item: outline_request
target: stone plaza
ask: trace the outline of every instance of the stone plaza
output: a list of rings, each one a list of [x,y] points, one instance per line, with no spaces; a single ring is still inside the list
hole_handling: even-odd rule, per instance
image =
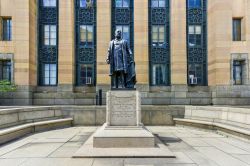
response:
[[[173,118],[174,124],[167,124],[162,121],[160,126],[144,126],[147,131],[153,134],[156,147],[150,145],[150,140],[143,140],[140,135],[141,128],[130,126],[109,126],[105,125],[101,126],[108,119],[101,109],[93,111],[91,106],[89,109],[73,106],[70,107],[60,106],[54,107],[0,107],[0,166],[31,166],[36,165],[47,166],[73,166],[78,165],[85,166],[165,166],[167,165],[180,166],[245,166],[250,165],[250,139],[249,124],[250,112],[248,107],[243,108],[191,106],[184,107],[184,118],[177,114],[165,108],[165,112],[179,118]],[[142,118],[142,123],[147,123],[147,110],[143,107]],[[157,118],[159,123],[161,118],[168,117],[160,111],[154,110],[164,116],[159,119],[159,115],[155,115],[148,118],[153,119]],[[91,120],[91,111],[95,117],[95,126]],[[123,125],[127,124],[123,121],[115,121],[115,124]],[[180,109],[179,107],[171,107],[171,110]],[[94,137],[100,138],[95,144]],[[146,134],[142,134],[144,138]],[[122,103],[120,106],[127,103]],[[116,113],[115,116],[120,115]],[[120,118],[125,114],[123,113]]]
[[[148,127],[148,129],[157,135],[176,156],[176,158],[79,158],[71,158],[72,155],[81,147],[91,134],[96,131],[97,127],[75,127],[45,132],[27,136],[14,142],[5,145],[0,147],[0,165],[3,166],[78,166],[245,166],[250,165],[250,145],[249,141],[244,140],[237,138],[225,136],[221,133],[198,129],[183,127],[156,127]]]

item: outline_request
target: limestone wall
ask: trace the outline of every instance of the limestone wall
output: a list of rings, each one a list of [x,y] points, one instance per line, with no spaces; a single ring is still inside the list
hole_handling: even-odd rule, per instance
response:
[[[35,122],[40,121],[57,119],[67,117],[73,117],[74,121],[74,125],[83,125],[90,126],[101,125],[106,122],[106,106],[44,106],[42,107],[32,107],[14,108],[10,108],[0,109],[0,129],[21,124]],[[142,106],[142,122],[146,125],[174,125],[173,118],[184,118],[184,106]]]
[[[37,13],[36,0],[32,1],[26,0],[0,0],[0,17],[7,17],[12,19],[12,41],[0,41],[0,54],[12,54],[13,56],[14,67],[13,72],[13,83],[19,85],[17,93],[11,97],[14,100],[10,101],[7,100],[7,103],[12,103],[28,105],[26,104],[32,104],[32,87],[37,85],[37,68],[36,64],[37,58],[37,41],[36,37],[37,31],[36,25],[37,19]]]
[[[148,17],[148,0],[134,0],[134,39],[135,57],[137,72],[137,89],[143,93],[143,104],[200,104],[205,105],[216,104],[245,105],[250,103],[250,62],[247,67],[248,69],[247,73],[243,73],[247,76],[246,84],[241,86],[232,85],[232,72],[231,68],[233,55],[239,55],[244,54],[249,60],[250,48],[250,2],[247,0],[208,0],[208,83],[209,87],[187,87],[187,61],[186,38],[186,0],[170,0],[171,49],[171,86],[167,87],[149,87],[149,76]],[[8,42],[0,41],[0,55],[13,55],[14,69],[13,82],[19,86],[17,93],[3,94],[0,95],[0,103],[7,105],[10,104],[20,105],[35,104],[41,105],[52,104],[78,104],[91,105],[95,104],[95,94],[98,89],[108,90],[110,82],[110,78],[108,77],[109,67],[105,61],[109,42],[111,39],[111,0],[97,0],[97,39],[97,83],[96,87],[74,87],[75,83],[75,49],[74,0],[59,0],[59,24],[58,83],[58,87],[37,87],[37,46],[37,0],[0,0],[0,17],[11,17],[13,22],[13,40]],[[232,18],[242,18],[242,41],[232,42]]]

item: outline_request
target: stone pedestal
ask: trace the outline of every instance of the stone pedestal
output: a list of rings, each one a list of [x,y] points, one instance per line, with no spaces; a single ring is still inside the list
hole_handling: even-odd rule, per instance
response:
[[[106,120],[107,126],[140,126],[141,124],[141,100],[140,93],[137,91],[129,91],[117,90],[115,91],[111,91],[107,92],[106,103],[106,112],[107,110],[106,116]]]
[[[156,157],[171,158],[175,157],[173,153],[156,137],[148,130],[145,128],[141,122],[141,101],[140,92],[133,90],[115,90],[107,92],[107,100],[106,123],[93,134],[85,143],[74,155],[73,157],[77,158],[100,157],[122,157]]]
[[[107,104],[106,109],[107,107],[106,118],[106,124],[94,134],[93,139],[93,146],[97,148],[114,148],[121,147],[119,148],[138,147],[155,147],[155,142],[153,134],[146,129],[141,123],[141,99],[139,91],[131,90],[116,90],[107,92]]]

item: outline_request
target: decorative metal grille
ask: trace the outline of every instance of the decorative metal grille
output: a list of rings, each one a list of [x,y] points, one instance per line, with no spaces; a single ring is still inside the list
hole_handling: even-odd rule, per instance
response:
[[[167,24],[169,21],[169,9],[163,8],[156,8],[152,7],[151,10],[151,19],[153,20],[151,20],[153,24]]]
[[[130,47],[133,53],[134,47],[134,4],[134,0],[130,0],[129,4],[131,5],[128,7],[116,7],[116,0],[112,0],[112,37],[111,35],[112,39],[115,37],[114,35],[116,28],[117,25],[127,25],[129,26],[130,34]]]
[[[80,4],[80,0],[75,0],[75,38],[76,44],[75,48],[76,56],[76,85],[79,86],[85,86],[86,82],[81,81],[81,65],[91,65],[93,68],[91,81],[92,79],[91,85],[95,85],[96,83],[96,0],[92,0],[92,4],[90,7],[86,6],[87,7],[81,7]],[[83,25],[89,25],[93,26],[93,42],[91,45],[87,45],[82,42],[81,43],[80,26]]]
[[[94,24],[95,22],[95,11],[94,6],[90,8],[83,8],[77,7],[78,12],[77,10],[76,12],[77,16],[75,16],[79,19],[77,20],[79,23],[90,24]]]
[[[158,64],[161,63],[169,63],[170,59],[170,56],[166,56],[169,55],[169,50],[165,47],[166,48],[162,47],[163,48],[157,47],[151,47],[151,61],[149,62]]]
[[[57,48],[55,47],[42,47],[39,51],[39,62],[44,63],[56,63],[57,61]]]
[[[208,85],[207,84],[207,0],[201,0],[201,6],[199,7],[192,7],[188,6],[188,0],[187,1],[187,41],[188,71],[188,80],[189,78],[190,73],[194,74],[197,79],[197,85],[204,86]],[[191,36],[189,33],[189,26],[191,25],[197,25],[201,27],[201,33],[199,37],[200,39],[201,37],[200,43],[195,45],[190,45],[189,42]],[[188,82],[189,84],[189,79]]]
[[[203,20],[203,12],[202,8],[188,8],[187,14],[188,16],[188,22],[191,24],[202,24]]]
[[[39,85],[43,85],[43,73],[42,68],[43,64],[47,63],[52,64],[57,64],[58,62],[58,0],[57,0],[57,4],[56,7],[44,7],[43,4],[43,0],[39,0],[38,7],[38,13],[39,11],[38,18],[38,39],[39,37],[38,44],[38,50],[39,48],[38,54],[39,52],[38,59],[39,60],[38,65],[39,74],[38,83]],[[56,45],[44,45],[44,26],[47,25],[56,25],[57,27],[57,35],[56,33],[57,38]]]
[[[152,0],[149,0],[149,52],[150,80],[150,85],[153,86],[169,86],[171,81],[170,80],[170,18],[169,20],[170,15],[169,4],[169,0],[165,0],[165,7],[154,7],[150,4]],[[165,38],[164,43],[158,44],[153,42],[152,29],[153,26],[160,26],[164,26],[165,30],[164,34]],[[157,74],[157,71],[154,71],[153,67],[158,65],[161,65],[165,70],[160,73]],[[163,79],[159,77],[164,77],[165,81],[158,81]]]
[[[91,63],[95,62],[95,56],[94,49],[92,48],[86,48],[82,47],[80,48],[79,49],[78,62],[80,63],[93,64]]]
[[[57,23],[58,14],[57,7],[54,8],[50,7],[43,7],[43,6],[41,3],[39,10],[40,8],[39,13],[39,22],[45,24],[53,24]],[[41,1],[43,0],[39,0]]]

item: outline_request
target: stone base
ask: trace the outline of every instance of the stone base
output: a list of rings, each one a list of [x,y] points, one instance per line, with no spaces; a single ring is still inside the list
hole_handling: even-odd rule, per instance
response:
[[[137,135],[138,136],[142,135],[143,132],[146,139],[147,137],[146,141],[142,141],[142,138],[132,138],[136,140],[132,140],[131,136],[131,140],[133,144],[137,143],[141,145],[142,146],[146,144],[147,144],[148,147],[127,147],[125,148],[117,147],[117,145],[122,146],[120,145],[132,146],[127,142],[126,141],[128,140],[124,140],[124,142],[117,141],[118,139],[122,140],[122,136],[118,136],[115,138],[111,138],[112,134],[111,132],[108,132],[110,139],[109,141],[104,140],[107,138],[100,138],[100,141],[97,139],[98,144],[104,146],[105,142],[112,146],[112,148],[98,148],[94,147],[94,137],[97,136],[106,135],[106,132],[103,132],[104,128],[104,126],[101,128],[87,140],[84,144],[72,157],[75,158],[175,158],[175,156],[168,148],[165,144],[160,141],[157,137],[152,137],[154,138],[150,137],[153,136],[147,129],[140,129]],[[131,135],[136,132],[131,131],[133,129],[124,129],[126,130],[120,131],[119,130],[119,134],[125,136],[126,134]],[[112,127],[112,130],[110,129],[104,129],[106,130],[114,131],[114,132],[116,136],[117,132],[115,132],[115,128]],[[111,140],[114,139],[113,145],[111,141]],[[128,130],[132,132],[127,133]],[[152,143],[152,138],[155,141],[153,142]],[[153,143],[154,146],[151,146],[152,144]],[[120,133],[125,132],[122,134]]]
[[[141,124],[141,99],[139,91],[125,91],[118,90],[116,91],[107,91],[107,102],[106,123],[92,135],[80,149],[75,153],[73,157],[85,158],[104,157],[110,157],[108,158],[117,157],[174,157],[173,153],[169,151],[169,150],[165,145],[161,143],[161,145],[156,143],[154,135]]]
[[[126,90],[117,90],[115,91],[108,91],[106,95],[107,100],[106,111],[107,109],[106,116],[107,114],[106,122],[108,126],[140,126],[141,122],[141,99],[140,92],[131,90],[130,91]]]
[[[155,147],[155,141],[154,137],[152,133],[142,126],[128,127],[120,126],[122,127],[114,126],[106,126],[106,124],[104,124],[93,136],[93,147],[96,148],[142,148]]]

